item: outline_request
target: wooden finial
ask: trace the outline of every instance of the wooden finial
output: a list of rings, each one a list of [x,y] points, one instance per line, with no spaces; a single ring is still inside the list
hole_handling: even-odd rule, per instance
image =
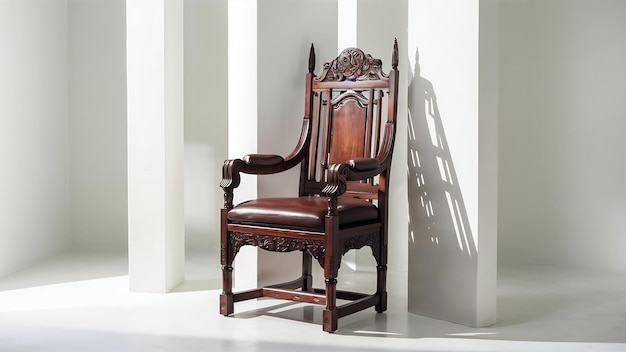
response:
[[[398,62],[398,47],[397,38],[394,38],[393,52],[392,57],[392,68],[395,70],[397,70]]]
[[[315,54],[313,42],[311,45],[309,57],[309,73],[311,73],[313,74],[315,67]]]

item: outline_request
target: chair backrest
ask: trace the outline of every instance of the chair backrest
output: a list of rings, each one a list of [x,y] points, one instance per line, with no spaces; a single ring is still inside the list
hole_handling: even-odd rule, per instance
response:
[[[379,177],[371,178],[364,182],[356,181],[349,182],[348,189],[344,196],[356,197],[368,199],[378,199],[381,189],[380,185],[388,175],[394,141],[397,110],[398,73],[397,68],[398,59],[397,42],[395,42],[392,57],[392,68],[387,75],[383,72],[382,61],[377,59],[357,48],[348,48],[341,52],[337,58],[324,64],[322,73],[318,76],[313,75],[315,56],[311,46],[305,105],[305,118],[310,120],[310,141],[308,154],[303,161],[300,178],[300,195],[319,194],[324,185],[326,171],[331,164],[344,163],[357,158],[377,158],[380,164],[387,167],[387,171]]]

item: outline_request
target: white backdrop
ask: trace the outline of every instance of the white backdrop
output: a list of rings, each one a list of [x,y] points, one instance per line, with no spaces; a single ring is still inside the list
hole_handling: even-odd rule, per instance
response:
[[[547,1],[510,1],[502,1],[500,15],[500,156],[499,263],[511,265],[522,264],[550,264],[626,271],[626,258],[623,254],[626,243],[626,159],[623,154],[626,149],[626,95],[623,84],[626,79],[626,42],[622,39],[626,29],[626,3],[622,1],[601,0]]]

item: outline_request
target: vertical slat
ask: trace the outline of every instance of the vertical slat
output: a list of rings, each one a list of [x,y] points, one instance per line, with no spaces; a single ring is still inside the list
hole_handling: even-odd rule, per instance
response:
[[[330,141],[330,131],[332,124],[332,113],[333,107],[331,106],[332,94],[332,89],[326,90],[327,98],[326,111],[325,126],[324,139],[320,141],[322,141],[323,149],[321,157],[322,157],[321,164],[325,171],[328,166],[328,156],[330,145],[329,147]]]
[[[309,72],[306,76],[305,107],[305,111],[304,118],[309,120],[309,130],[311,134],[317,133],[315,123],[316,119],[315,112],[315,93],[312,88],[313,82],[315,76],[313,72],[315,63],[315,54],[313,44],[311,46],[309,57]],[[304,158],[300,166],[299,195],[301,196],[306,194],[307,182],[310,178],[311,168],[311,149],[309,149],[309,153]],[[314,138],[309,140],[309,148],[316,143]]]
[[[374,90],[372,87],[369,92],[367,112],[365,137],[364,153],[363,157],[371,157],[370,153],[372,149],[372,139],[373,117],[373,109],[375,109],[374,98]]]
[[[315,180],[316,178],[317,160],[318,138],[320,122],[321,104],[322,98],[322,94],[323,93],[319,92],[314,99],[316,103],[314,101],[313,114],[313,118],[312,133],[310,145],[309,161],[308,170],[308,180]]]
[[[371,154],[371,157],[376,157],[378,154],[380,146],[381,120],[382,112],[381,114],[382,106],[382,101],[383,91],[379,89],[371,92],[371,97],[375,110],[375,117],[372,117],[373,123],[375,128],[375,132],[372,132],[374,140],[374,142],[371,146],[370,150]],[[366,180],[368,184],[375,185],[375,178],[370,178]]]
[[[375,145],[374,143],[375,149],[374,156],[377,156],[379,152],[380,146],[380,139],[382,122],[382,110],[383,108],[382,103],[384,94],[384,90],[378,90],[377,107],[378,105],[377,112],[377,129],[375,135],[376,140],[375,141]]]
[[[326,92],[321,90],[319,93],[319,110],[318,115],[319,121],[317,137],[317,142],[315,162],[315,169],[316,181],[321,181],[322,177],[323,170],[322,166],[323,152],[323,144],[325,125],[325,116],[326,114],[324,109],[327,109],[327,104],[324,103]]]

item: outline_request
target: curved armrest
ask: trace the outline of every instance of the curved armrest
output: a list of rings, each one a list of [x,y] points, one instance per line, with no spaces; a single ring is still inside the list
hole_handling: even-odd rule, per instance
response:
[[[284,162],[284,158],[278,155],[268,154],[250,154],[243,157],[243,161],[247,164],[253,166],[257,166],[261,167],[266,166],[275,166],[280,164]]]
[[[294,150],[285,158],[277,155],[267,154],[250,154],[245,156],[241,159],[236,159],[226,160],[223,165],[222,172],[222,179],[219,186],[225,191],[225,209],[232,207],[232,191],[240,185],[240,173],[263,175],[278,173],[289,169],[299,164],[305,155],[310,137],[310,120],[305,117],[303,121],[300,138]]]
[[[300,159],[294,158],[285,160],[282,156],[265,154],[250,154],[241,159],[231,159],[224,162],[222,169],[222,178],[220,185],[226,192],[231,191],[239,186],[240,182],[240,173],[262,175],[279,173],[297,165]]]
[[[224,161],[222,169],[222,179],[219,186],[224,190],[224,208],[228,210],[233,208],[233,191],[240,185],[241,179],[241,173],[261,175],[272,174],[278,173],[290,169],[299,163],[302,158],[297,155],[291,158],[285,159],[278,155],[258,154],[250,154],[241,159],[232,159]]]
[[[356,159],[348,160],[348,164],[351,169],[357,171],[369,171],[374,170],[380,167],[380,161],[375,158],[354,158]]]
[[[333,164],[328,169],[326,185],[321,192],[332,198],[337,197],[346,192],[347,188],[347,181],[365,180],[379,175],[387,169],[388,165],[375,158],[355,158],[350,160],[345,164]]]
[[[350,172],[350,167],[346,164],[333,164],[328,168],[327,177],[327,182],[326,186],[322,189],[322,193],[326,194],[329,197],[335,198],[340,195],[344,193],[347,189],[347,178]]]

